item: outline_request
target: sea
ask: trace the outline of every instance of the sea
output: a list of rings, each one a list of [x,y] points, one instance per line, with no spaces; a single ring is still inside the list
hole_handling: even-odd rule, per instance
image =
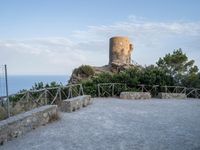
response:
[[[54,81],[57,83],[65,85],[68,83],[69,77],[70,76],[64,75],[9,75],[8,78],[8,91],[10,96],[10,94],[14,94],[16,93],[23,89],[30,90],[35,83],[42,82],[45,84],[49,84]],[[2,96],[5,92],[5,82],[0,81],[4,84],[1,84],[1,94]]]

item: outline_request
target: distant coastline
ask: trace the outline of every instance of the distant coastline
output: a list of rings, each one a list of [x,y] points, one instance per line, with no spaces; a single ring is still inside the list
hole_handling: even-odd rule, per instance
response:
[[[18,92],[23,89],[28,89],[32,88],[32,87],[35,83],[42,82],[45,84],[50,83],[53,81],[57,82],[58,83],[63,83],[61,84],[66,85],[69,79],[69,76],[65,75],[9,75],[8,78],[8,80],[9,94],[13,94]]]

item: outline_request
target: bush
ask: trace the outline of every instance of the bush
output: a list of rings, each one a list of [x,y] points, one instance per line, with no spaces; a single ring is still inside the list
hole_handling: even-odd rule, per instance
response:
[[[85,94],[88,94],[92,96],[93,97],[98,96],[97,85],[97,84],[102,83],[123,83],[127,85],[127,89],[121,89],[118,93],[122,90],[131,91],[138,91],[137,85],[138,86],[139,84],[150,85],[173,85],[173,77],[169,75],[167,75],[164,71],[157,67],[153,65],[145,67],[137,66],[136,66],[114,74],[110,73],[102,73],[87,80],[82,80],[81,82],[83,85],[83,87]]]
[[[96,84],[92,81],[94,80],[85,80],[81,82],[83,87],[84,93],[84,94],[91,95],[93,97],[97,97],[98,96],[97,93],[97,89]]]
[[[74,72],[77,76],[80,75],[85,75],[86,77],[93,76],[95,73],[92,67],[88,65],[83,65],[78,68],[74,70]]]

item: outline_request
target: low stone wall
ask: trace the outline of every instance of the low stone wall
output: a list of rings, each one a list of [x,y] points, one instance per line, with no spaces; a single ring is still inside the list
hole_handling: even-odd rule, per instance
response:
[[[172,98],[179,99],[186,99],[187,97],[185,93],[158,93],[158,97],[162,99],[174,99]]]
[[[50,120],[51,122],[52,117],[55,117],[55,115],[58,115],[58,110],[56,105],[48,105],[40,107],[39,107],[24,113],[13,116],[5,120],[1,121],[0,122],[0,145],[1,145],[5,142],[12,139],[22,135],[31,130],[34,129],[39,126],[47,124]]]
[[[148,92],[121,92],[120,94],[120,98],[123,99],[150,99],[151,98],[151,94]]]
[[[92,104],[93,100],[90,95],[82,95],[84,96],[80,96],[64,100],[62,103],[61,108],[62,111],[67,112],[72,112],[82,108],[82,107],[86,107],[87,105]]]

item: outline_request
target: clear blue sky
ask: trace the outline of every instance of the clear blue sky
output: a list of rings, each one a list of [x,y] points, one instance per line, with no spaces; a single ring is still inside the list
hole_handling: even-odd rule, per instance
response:
[[[132,15],[144,17],[150,19],[154,21],[165,21],[184,20],[189,21],[200,20],[200,0],[0,0],[0,38],[16,38],[14,37],[25,38],[43,36],[43,37],[50,36],[66,36],[73,30],[81,29],[85,29],[89,25],[100,25],[104,24],[108,25],[114,22],[124,20],[127,16]]]
[[[23,66],[18,68],[13,59],[18,59],[28,56],[27,52],[31,51],[34,56],[28,59],[34,71],[27,70],[27,74],[57,74],[47,69],[48,63],[42,65],[40,70],[33,64],[43,63],[39,57],[44,56],[44,59],[50,59],[53,54],[57,57],[59,57],[55,50],[63,51],[62,46],[66,46],[66,52],[71,48],[76,49],[76,52],[69,55],[84,54],[75,59],[80,60],[79,64],[72,61],[67,61],[63,58],[51,61],[53,67],[57,68],[56,64],[69,63],[63,67],[71,68],[66,71],[62,70],[58,70],[59,74],[69,74],[73,67],[77,66],[83,63],[89,63],[96,65],[106,64],[108,55],[107,45],[101,46],[101,44],[107,44],[108,38],[117,34],[121,34],[130,37],[136,45],[135,59],[140,63],[146,64],[155,63],[156,57],[150,57],[144,62],[140,58],[139,50],[144,53],[145,45],[140,44],[148,41],[142,35],[149,38],[152,33],[157,32],[157,37],[153,38],[151,42],[146,43],[146,49],[157,50],[157,57],[164,54],[169,51],[182,46],[191,52],[194,51],[194,57],[198,54],[197,50],[200,46],[198,44],[200,35],[198,26],[200,21],[200,0],[0,0],[0,63],[7,63],[11,68],[12,74],[26,74],[22,68],[29,68],[24,65],[25,59],[18,63],[18,66]],[[88,58],[84,55],[86,50],[90,51],[94,50],[94,46],[97,49],[106,49],[101,52],[98,51],[94,53],[88,52],[88,55],[92,55],[97,58],[96,63],[92,60],[88,62]],[[160,45],[158,39],[168,40],[167,42]],[[194,46],[190,50],[187,49],[190,45]],[[48,52],[49,57],[43,55]],[[162,51],[164,46],[166,46],[165,51]],[[102,60],[98,58],[100,53]],[[90,35],[93,40],[89,40]],[[181,36],[186,36],[184,40]],[[170,43],[172,47],[167,47]],[[158,35],[162,32],[162,36]],[[173,39],[177,39],[176,43]],[[161,31],[166,29],[166,32]],[[187,35],[183,32],[189,33]],[[92,41],[94,45],[91,45]]]

